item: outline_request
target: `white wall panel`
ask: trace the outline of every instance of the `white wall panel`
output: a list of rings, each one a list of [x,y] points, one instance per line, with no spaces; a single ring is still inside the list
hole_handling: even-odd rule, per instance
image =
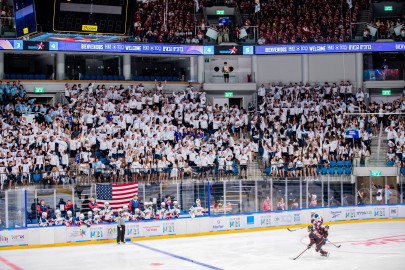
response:
[[[309,55],[309,81],[313,83],[316,82],[324,83],[325,82],[339,82],[342,80],[346,81],[350,80],[354,86],[355,85],[356,77],[356,63],[355,54],[329,54]]]
[[[258,56],[258,66],[257,75],[256,79],[258,84],[264,83],[279,82],[289,83],[290,82],[299,82],[302,80],[301,63],[301,55],[278,55],[274,56]]]

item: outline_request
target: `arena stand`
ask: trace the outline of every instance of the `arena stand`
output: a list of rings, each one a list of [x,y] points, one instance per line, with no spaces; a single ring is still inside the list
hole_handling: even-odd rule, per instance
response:
[[[195,13],[194,0],[167,1],[167,10],[163,0],[156,0],[158,1],[137,2],[134,14],[133,36],[135,42],[167,43],[194,44],[199,44],[200,42],[195,33],[195,24],[194,15]],[[164,16],[165,12],[167,14],[166,25]]]

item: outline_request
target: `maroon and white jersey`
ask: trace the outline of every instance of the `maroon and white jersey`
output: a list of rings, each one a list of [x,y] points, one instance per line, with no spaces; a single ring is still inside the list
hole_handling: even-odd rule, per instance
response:
[[[156,216],[155,218],[158,219],[164,219],[166,216],[166,212],[167,212],[165,208],[162,208],[157,211]]]
[[[69,215],[64,221],[65,226],[70,227],[73,225],[74,220],[72,216],[69,217]]]
[[[125,221],[127,221],[131,220],[131,215],[128,211],[124,211],[123,213],[123,217]]]
[[[174,208],[170,210],[170,216],[173,218],[178,218],[180,215],[180,209],[176,208]]]
[[[65,223],[65,219],[59,216],[58,216],[54,219],[53,220],[54,225],[63,225]]]

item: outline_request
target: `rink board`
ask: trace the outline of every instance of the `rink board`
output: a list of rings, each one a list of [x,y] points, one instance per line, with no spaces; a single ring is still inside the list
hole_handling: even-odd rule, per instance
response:
[[[362,220],[385,219],[405,218],[405,205],[370,205],[368,206],[341,207],[269,212],[263,213],[255,213],[240,215],[233,215],[175,219],[170,220],[131,222],[126,223],[126,238],[138,238],[159,237],[171,235],[193,235],[206,234],[212,232],[223,232],[236,230],[240,230],[264,228],[276,228],[280,226],[294,226],[302,224],[309,224],[311,212],[313,210],[324,218],[324,222],[343,222],[353,220]],[[102,224],[98,225],[75,227],[56,226],[43,228],[39,227],[20,229],[0,230],[0,247],[17,246],[29,246],[48,245],[81,242],[87,242],[116,239],[117,233],[117,229],[116,224]]]

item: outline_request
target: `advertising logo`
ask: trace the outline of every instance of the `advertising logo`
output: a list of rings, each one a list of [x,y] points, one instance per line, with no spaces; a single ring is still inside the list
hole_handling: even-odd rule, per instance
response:
[[[29,50],[44,51],[48,51],[49,49],[49,43],[47,42],[41,42],[29,41],[25,41],[23,44],[24,50]]]
[[[215,224],[213,224],[212,228],[216,230],[224,229],[225,228],[223,224],[222,223],[221,219],[216,219]]]
[[[247,225],[254,225],[254,216],[247,216]]]
[[[127,236],[131,238],[132,237],[136,237],[140,236],[140,231],[138,223],[137,225],[131,225],[126,228],[126,232]]]
[[[94,228],[90,228],[90,238],[102,238],[103,236],[102,228],[100,227],[96,227]]]
[[[214,50],[215,55],[242,55],[244,51],[243,50],[243,46],[216,46],[215,45]]]
[[[175,232],[174,223],[175,222],[164,222],[163,225],[163,233],[173,233]]]
[[[24,241],[25,239],[25,235],[12,235],[11,238],[13,241]]]
[[[372,215],[372,211],[368,210],[370,211],[359,211],[356,213],[358,217],[359,216]]]
[[[385,208],[375,208],[374,211],[374,216],[377,217],[385,217]]]
[[[346,209],[346,218],[356,218],[356,210],[354,209]]]
[[[0,235],[0,243],[8,243],[9,239],[9,238],[2,235]]]
[[[148,232],[157,232],[159,227],[160,226],[145,226],[144,229]]]
[[[390,207],[389,210],[389,216],[392,217],[398,217],[398,208],[396,207]]]
[[[86,235],[86,229],[82,228],[80,229],[79,230],[79,234],[81,237],[85,237]]]
[[[234,218],[230,218],[230,228],[232,228],[236,229],[241,227],[240,217],[236,217]]]
[[[294,223],[299,223],[300,221],[300,214],[294,214]]]
[[[271,224],[271,216],[269,215],[264,215],[266,216],[261,216],[261,226],[268,227],[266,226],[271,226],[272,222]]]
[[[117,230],[116,227],[111,227],[107,229],[107,234],[110,235],[116,235],[117,234]]]
[[[338,217],[342,214],[342,211],[331,211],[330,214],[331,212],[331,217],[332,219],[336,219]]]

